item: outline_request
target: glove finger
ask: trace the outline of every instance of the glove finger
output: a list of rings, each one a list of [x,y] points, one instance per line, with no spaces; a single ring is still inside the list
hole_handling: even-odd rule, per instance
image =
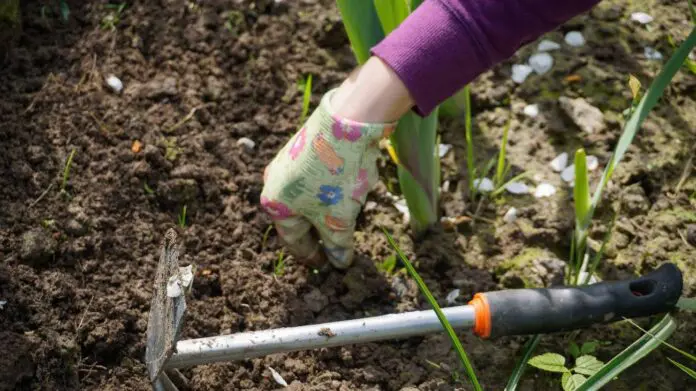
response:
[[[311,229],[312,225],[305,217],[298,216],[288,218],[274,221],[274,225],[283,243],[290,253],[301,262],[312,267],[321,267],[326,261],[325,257],[322,251],[318,241]]]
[[[348,224],[327,214],[323,221],[314,223],[318,232],[324,252],[329,261],[335,267],[339,269],[346,269],[351,266],[353,260],[354,252],[353,234],[355,227],[355,222]]]

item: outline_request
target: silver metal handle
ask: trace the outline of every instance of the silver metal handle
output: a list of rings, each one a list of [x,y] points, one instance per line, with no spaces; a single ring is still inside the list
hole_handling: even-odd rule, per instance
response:
[[[433,310],[419,311],[313,325],[248,332],[204,338],[179,341],[176,346],[176,353],[165,363],[165,368],[181,368],[210,363],[248,359],[278,353],[339,346],[424,335],[444,330]],[[473,307],[467,305],[455,307],[444,308],[443,312],[454,329],[460,329],[473,326],[475,315]]]

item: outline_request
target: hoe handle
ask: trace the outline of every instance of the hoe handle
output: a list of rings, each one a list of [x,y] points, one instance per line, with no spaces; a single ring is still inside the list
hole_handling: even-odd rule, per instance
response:
[[[603,282],[586,286],[537,289],[518,289],[478,293],[469,304],[475,308],[474,333],[483,338],[506,336],[551,333],[583,328],[596,324],[613,322],[625,318],[643,317],[670,311],[674,308],[681,295],[683,285],[682,274],[674,264],[664,264],[655,271],[633,280],[610,282]]]

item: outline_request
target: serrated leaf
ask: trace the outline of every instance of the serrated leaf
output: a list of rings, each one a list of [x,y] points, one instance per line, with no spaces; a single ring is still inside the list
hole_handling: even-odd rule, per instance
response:
[[[641,85],[640,81],[634,76],[633,75],[629,75],[629,81],[628,83],[631,90],[633,99],[637,99],[640,93]]]
[[[582,346],[581,351],[580,349],[580,354],[585,355],[591,354],[595,352],[597,347],[600,344],[596,341],[592,341],[588,342],[585,342]]]
[[[568,370],[565,366],[565,357],[559,354],[555,353],[544,353],[546,354],[539,355],[532,358],[528,361],[528,364],[536,368],[551,372],[556,372],[561,373],[568,372]]]
[[[568,348],[568,352],[575,358],[576,358],[581,355],[581,350],[579,346],[574,342],[570,342],[570,344]]]
[[[604,363],[593,356],[589,355],[584,355],[577,358],[575,364],[574,372],[586,375],[591,376],[601,369]]]
[[[681,297],[678,301],[676,306],[680,309],[683,310],[692,311],[696,311],[696,298],[687,298]]]
[[[562,386],[564,391],[574,391],[578,389],[586,380],[585,376],[577,374],[564,373],[562,379]]]

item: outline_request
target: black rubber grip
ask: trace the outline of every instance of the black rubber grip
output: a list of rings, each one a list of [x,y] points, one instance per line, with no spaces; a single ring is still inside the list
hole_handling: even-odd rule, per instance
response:
[[[604,282],[578,287],[563,287],[540,289],[519,289],[488,292],[484,294],[491,314],[490,337],[560,332],[587,327],[594,324],[611,322],[627,318],[642,317],[667,312],[673,309],[682,293],[683,284],[681,271],[674,264],[663,264],[660,268],[638,279],[626,281]]]

